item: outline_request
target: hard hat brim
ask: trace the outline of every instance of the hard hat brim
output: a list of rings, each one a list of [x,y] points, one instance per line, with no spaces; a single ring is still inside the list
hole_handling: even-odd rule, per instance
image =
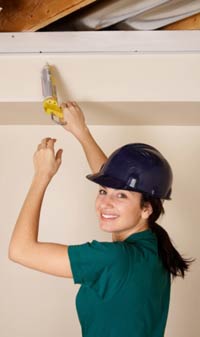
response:
[[[98,184],[102,186],[117,189],[123,189],[132,191],[136,189],[134,189],[129,186],[125,184],[125,182],[111,176],[99,173],[95,173],[97,174],[90,174],[86,176],[86,178],[93,182]]]

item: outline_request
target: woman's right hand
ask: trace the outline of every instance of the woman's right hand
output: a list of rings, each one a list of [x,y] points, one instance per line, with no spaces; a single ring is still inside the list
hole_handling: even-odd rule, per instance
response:
[[[85,122],[85,118],[83,113],[81,109],[76,102],[68,101],[66,103],[62,103],[61,107],[63,111],[64,117],[64,122],[67,123],[63,125],[64,129],[72,133],[75,137],[81,141],[84,136],[85,132],[89,131]]]

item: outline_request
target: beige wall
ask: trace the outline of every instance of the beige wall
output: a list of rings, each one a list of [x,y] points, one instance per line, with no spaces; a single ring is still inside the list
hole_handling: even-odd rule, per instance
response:
[[[64,148],[63,163],[57,175],[49,186],[44,202],[42,211],[39,237],[40,241],[48,241],[69,244],[81,243],[94,239],[111,241],[110,235],[99,230],[94,211],[94,200],[97,186],[88,181],[84,177],[89,170],[80,146],[72,136],[59,127],[55,126],[5,126],[0,128],[0,143],[1,163],[0,167],[1,205],[1,224],[0,247],[1,278],[0,297],[0,337],[62,337],[66,336],[81,337],[81,332],[75,308],[75,296],[80,285],[74,285],[71,279],[58,278],[23,267],[8,260],[7,253],[10,235],[31,180],[33,172],[32,157],[34,150],[42,137],[51,136],[58,138],[58,147]],[[199,325],[200,309],[199,282],[200,272],[199,263],[200,253],[199,242],[200,232],[199,219],[200,181],[199,177],[200,157],[200,127],[156,126],[116,126],[93,126],[91,129],[97,140],[108,154],[117,147],[128,142],[147,142],[157,147],[169,159],[174,171],[173,201],[165,203],[166,214],[161,223],[165,227],[180,253],[198,258],[184,280],[177,278],[172,285],[171,302],[165,337],[198,337],[200,329]]]

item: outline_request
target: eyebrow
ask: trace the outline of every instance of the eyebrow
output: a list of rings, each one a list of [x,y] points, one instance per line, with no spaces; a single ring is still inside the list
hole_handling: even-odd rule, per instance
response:
[[[106,189],[107,189],[107,187],[102,185],[99,185],[99,187]]]

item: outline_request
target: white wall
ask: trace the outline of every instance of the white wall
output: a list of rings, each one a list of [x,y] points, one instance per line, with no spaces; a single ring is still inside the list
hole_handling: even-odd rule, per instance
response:
[[[109,234],[99,231],[94,210],[94,200],[97,186],[84,178],[89,170],[80,146],[73,137],[61,128],[56,126],[0,126],[0,143],[1,163],[0,167],[1,209],[0,260],[1,265],[0,310],[0,337],[33,337],[38,336],[47,337],[82,336],[75,308],[75,296],[80,285],[74,285],[71,279],[60,278],[45,274],[20,266],[8,260],[7,253],[10,236],[19,211],[32,178],[33,171],[32,160],[32,155],[41,139],[47,136],[58,138],[57,146],[64,149],[62,165],[57,175],[49,185],[42,209],[39,238],[42,241],[48,241],[69,244],[81,243],[94,239],[111,241]],[[186,256],[198,258],[184,280],[178,278],[173,282],[170,308],[165,337],[197,337],[199,333],[200,302],[199,291],[199,279],[200,273],[199,262],[200,254],[199,241],[200,233],[199,218],[200,182],[199,177],[200,127],[156,126],[94,126],[90,128],[96,138],[107,154],[122,144],[129,142],[147,142],[161,150],[173,167],[174,177],[173,200],[165,204],[166,214],[161,223],[166,229],[179,251]]]

